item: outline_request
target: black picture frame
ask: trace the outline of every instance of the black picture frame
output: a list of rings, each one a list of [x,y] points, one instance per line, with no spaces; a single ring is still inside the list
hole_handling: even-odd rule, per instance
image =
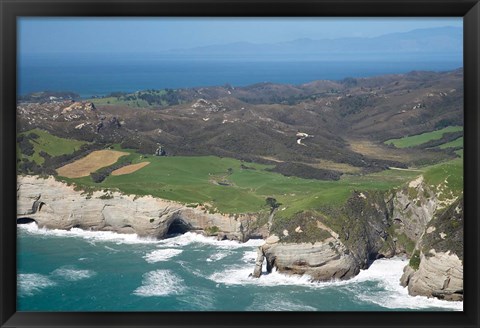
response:
[[[214,327],[253,327],[257,326],[280,327],[479,327],[480,317],[478,270],[480,242],[479,218],[479,153],[480,128],[479,112],[480,76],[479,71],[480,49],[480,5],[477,0],[301,0],[297,1],[289,0],[272,1],[266,0],[120,0],[80,1],[30,0],[24,1],[0,0],[1,24],[1,102],[0,125],[1,138],[0,177],[0,234],[1,238],[0,253],[1,262],[0,279],[0,327]],[[301,312],[258,312],[74,312],[16,312],[16,221],[16,169],[15,165],[16,103],[16,19],[20,16],[278,16],[382,16],[386,17],[405,16],[416,17],[427,16],[458,16],[464,18],[464,109],[465,125],[464,129],[465,145],[464,163],[465,181],[465,223],[464,312]]]

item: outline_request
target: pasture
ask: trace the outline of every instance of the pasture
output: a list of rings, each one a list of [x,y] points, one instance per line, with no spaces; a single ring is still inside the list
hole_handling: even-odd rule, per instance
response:
[[[450,148],[463,147],[464,141],[463,137],[461,137],[457,139],[447,143],[440,145],[439,148],[442,149]]]
[[[44,158],[40,154],[42,151],[53,157],[54,156],[59,156],[65,154],[70,154],[81,147],[83,145],[88,143],[88,142],[72,139],[63,138],[55,136],[45,131],[37,128],[26,132],[18,134],[26,136],[33,134],[38,136],[38,138],[30,138],[30,142],[33,146],[34,152],[32,156],[27,156],[23,154],[19,154],[20,157],[26,157],[30,160],[33,160],[35,163],[40,164],[44,163]]]
[[[128,174],[108,176],[102,183],[94,183],[89,176],[67,180],[88,188],[103,189],[107,188],[116,189],[128,194],[143,195],[150,195],[187,204],[208,204],[211,210],[226,213],[243,213],[269,210],[264,200],[268,197],[273,197],[281,204],[277,216],[282,217],[289,217],[298,212],[308,209],[320,209],[326,205],[342,205],[354,190],[362,191],[375,190],[389,190],[399,186],[430,170],[430,166],[416,170],[390,170],[364,175],[345,175],[338,181],[326,181],[288,177],[264,170],[272,166],[244,162],[229,158],[222,158],[213,156],[165,157],[150,156],[146,158],[138,154],[131,153],[134,164],[149,162],[150,164]]]
[[[209,211],[227,213],[269,212],[269,208],[265,201],[267,197],[274,197],[280,205],[276,216],[287,218],[305,210],[320,210],[326,206],[342,206],[353,191],[391,190],[423,174],[426,181],[432,185],[448,181],[449,188],[457,192],[463,188],[463,163],[461,158],[433,165],[420,167],[413,169],[391,169],[369,174],[360,174],[348,167],[344,168],[346,173],[337,181],[327,181],[284,176],[267,170],[274,166],[244,162],[236,159],[211,156],[172,156],[162,157],[142,155],[131,149],[121,149],[117,144],[112,149],[95,151],[80,159],[56,170],[60,179],[75,184],[84,189],[117,189],[127,194],[142,195],[150,195],[187,204],[204,204]],[[41,130],[35,131],[39,136],[36,140],[36,151],[42,150],[54,155],[72,152],[84,142],[55,137]],[[90,174],[101,169],[126,160],[131,163],[115,170],[100,183],[94,182]],[[371,151],[381,149],[393,154],[395,149],[369,145]],[[330,168],[333,164],[320,162],[315,166]],[[452,142],[454,146],[464,140],[460,138]]]
[[[443,134],[451,132],[455,132],[462,131],[464,127],[458,126],[451,126],[438,130],[424,133],[416,135],[409,136],[397,139],[391,139],[384,142],[386,144],[391,144],[398,148],[406,148],[420,145],[432,140],[437,140],[442,138]]]

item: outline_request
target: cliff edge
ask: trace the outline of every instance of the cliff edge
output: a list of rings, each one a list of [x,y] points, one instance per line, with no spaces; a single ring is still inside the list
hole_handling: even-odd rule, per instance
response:
[[[87,230],[110,231],[121,233],[134,233],[140,236],[161,239],[172,233],[182,233],[188,231],[195,231],[210,235],[214,235],[221,239],[225,238],[242,241],[248,240],[253,234],[262,234],[253,223],[257,219],[252,215],[233,215],[211,214],[200,207],[192,208],[179,203],[169,201],[149,196],[126,195],[115,191],[99,191],[87,192],[77,189],[72,185],[57,181],[53,177],[43,178],[35,176],[17,176],[17,223],[37,222],[38,226],[50,229],[62,229],[67,230],[75,227]]]

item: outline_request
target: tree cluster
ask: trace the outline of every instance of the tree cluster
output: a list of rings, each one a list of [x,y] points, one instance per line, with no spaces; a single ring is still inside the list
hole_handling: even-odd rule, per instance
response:
[[[294,176],[308,179],[329,180],[339,180],[342,174],[341,172],[323,169],[319,169],[303,164],[287,162],[279,163],[272,169],[267,169],[270,171],[279,173],[286,176]]]
[[[112,172],[120,168],[131,164],[131,160],[126,160],[124,161],[120,161],[107,167],[102,168],[96,171],[91,173],[90,175],[92,179],[95,183],[100,183],[104,181]]]

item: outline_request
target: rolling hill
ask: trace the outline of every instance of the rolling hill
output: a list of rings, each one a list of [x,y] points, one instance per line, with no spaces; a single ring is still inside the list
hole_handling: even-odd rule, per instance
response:
[[[433,147],[429,144],[399,149],[384,142],[438,130],[446,127],[463,125],[463,73],[460,69],[448,72],[413,72],[402,75],[391,75],[368,78],[350,78],[339,81],[315,81],[300,85],[262,83],[240,88],[229,86],[156,91],[148,90],[131,94],[120,93],[103,98],[83,101],[56,99],[42,102],[20,101],[17,107],[19,132],[42,129],[58,137],[90,142],[84,149],[116,144],[125,149],[132,149],[143,154],[153,154],[160,145],[169,156],[201,156],[212,155],[271,165],[274,171],[287,175],[321,179],[338,179],[343,173],[380,171],[390,167],[404,168],[436,163],[443,160],[456,158],[458,147]],[[299,143],[296,136],[299,131],[310,136]],[[460,135],[443,140],[443,144],[452,141]]]

